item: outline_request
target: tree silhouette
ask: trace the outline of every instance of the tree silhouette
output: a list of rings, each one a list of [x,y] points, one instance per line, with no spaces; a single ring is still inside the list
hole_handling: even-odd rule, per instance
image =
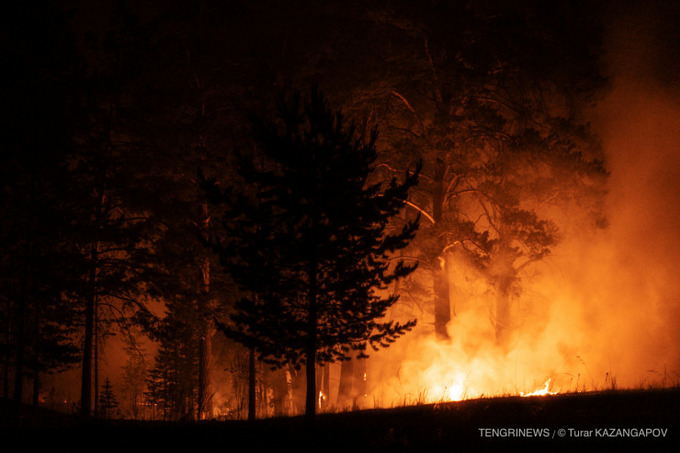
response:
[[[112,386],[108,377],[107,377],[102,387],[102,390],[99,396],[99,413],[102,418],[109,418],[113,415],[113,411],[118,408],[118,402],[114,393]]]
[[[404,181],[369,182],[376,158],[377,132],[364,144],[356,138],[354,127],[345,125],[341,114],[332,111],[321,93],[313,89],[311,96],[303,101],[298,93],[279,102],[277,122],[253,118],[254,136],[258,152],[255,156],[241,156],[238,171],[245,189],[220,190],[214,182],[207,181],[206,186],[214,203],[228,205],[228,212],[222,218],[223,234],[215,242],[223,264],[245,295],[238,303],[227,324],[218,323],[218,328],[228,336],[256,350],[260,359],[276,367],[291,363],[295,366],[306,365],[306,414],[311,417],[316,409],[315,365],[348,359],[354,350],[364,357],[368,344],[375,350],[389,345],[415,325],[415,319],[402,324],[382,319],[399,297],[379,294],[391,282],[409,274],[416,268],[401,261],[390,261],[391,254],[407,245],[417,229],[419,218],[394,231],[389,231],[389,220],[402,210],[410,188],[416,184],[418,172],[406,172]]]

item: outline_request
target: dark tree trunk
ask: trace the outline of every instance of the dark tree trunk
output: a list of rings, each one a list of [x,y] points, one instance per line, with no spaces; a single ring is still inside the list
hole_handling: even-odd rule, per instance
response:
[[[26,291],[26,276],[23,276],[21,295],[18,302],[17,313],[16,355],[15,372],[14,399],[16,406],[16,415],[18,416],[20,412],[23,390],[23,372],[24,360],[25,338],[25,316],[27,300]]]
[[[316,339],[317,335],[317,289],[316,274],[317,270],[316,263],[312,260],[308,273],[309,281],[308,306],[307,346],[306,357],[306,392],[305,415],[308,420],[313,419],[316,413],[317,396],[316,385],[316,353],[317,343]]]
[[[32,252],[32,234],[33,212],[36,186],[35,177],[31,174],[31,181],[28,205],[28,210],[25,241],[24,248],[24,267],[21,282],[21,286],[17,309],[17,321],[15,379],[14,395],[15,407],[15,414],[18,420],[20,416],[23,391],[24,355],[26,343],[25,333],[25,321],[29,300],[28,290],[29,288],[29,274],[31,267],[30,263]]]
[[[198,408],[197,419],[201,420],[212,412],[210,393],[210,358],[212,338],[211,325],[208,320],[212,319],[210,311],[211,271],[209,258],[205,258],[202,268],[202,273],[204,296],[199,301],[200,305],[200,314],[203,319],[200,326],[201,332],[199,340],[199,358],[198,381]],[[203,212],[202,233],[206,241],[209,237],[209,231],[210,219],[207,203],[203,203]]]
[[[9,357],[9,353],[4,357],[3,366],[3,398],[8,400],[9,396],[9,384],[10,376]]]
[[[92,400],[92,390],[93,348],[96,347],[94,338],[95,332],[95,322],[97,299],[97,280],[99,253],[99,245],[97,240],[94,240],[91,245],[90,254],[90,266],[88,279],[89,289],[89,294],[86,301],[85,314],[85,333],[82,364],[81,387],[81,398],[80,413],[81,417],[87,418],[91,417]],[[95,228],[99,231],[102,214],[104,200],[103,195],[99,195],[95,215]]]
[[[199,340],[198,387],[198,400],[197,419],[200,420],[204,419],[210,413],[209,400],[210,399],[209,395],[208,370],[210,358],[209,351],[210,348],[206,322],[202,327],[203,332],[202,333]]]
[[[33,384],[33,388],[32,403],[33,407],[38,407],[39,403],[40,381],[40,372],[37,366],[34,369]]]
[[[10,377],[10,351],[3,355],[3,398],[9,399],[10,385],[9,387]],[[4,312],[8,314],[8,318],[4,321],[6,322],[5,327],[4,336],[5,344],[9,345],[12,344],[11,328],[12,326],[9,316],[11,312],[11,303],[9,298],[6,298],[5,303],[6,307]]]
[[[89,417],[92,404],[92,354],[94,339],[94,309],[96,297],[96,280],[97,268],[96,264],[97,256],[97,247],[93,243],[90,258],[92,262],[90,265],[90,294],[86,301],[85,310],[85,342],[83,348],[83,364],[80,387],[80,415],[83,417]]]
[[[90,293],[86,301],[85,314],[85,333],[82,364],[81,387],[81,400],[80,415],[86,418],[90,417],[91,413],[92,377],[92,369],[94,334],[94,314],[96,302],[96,280],[97,266],[96,264],[98,256],[97,247],[94,243],[91,246],[91,257],[89,281],[90,287]]]
[[[252,347],[249,351],[249,364],[248,387],[248,420],[255,420],[256,416],[256,372],[255,351]]]
[[[33,407],[37,407],[39,402],[40,380],[40,372],[42,353],[40,346],[41,330],[40,328],[41,324],[41,315],[39,305],[36,300],[33,319],[33,343],[32,347],[33,351],[33,388],[32,403]]]
[[[444,161],[438,158],[435,163],[434,180],[434,185],[432,194],[433,212],[433,217],[435,225],[435,230],[439,237],[437,238],[438,246],[438,253],[433,264],[434,272],[433,279],[434,301],[434,324],[436,337],[441,340],[449,340],[447,325],[450,320],[450,308],[449,287],[446,263],[446,255],[444,251],[447,245],[439,235],[443,216],[442,214],[444,205],[445,193],[445,182],[446,167]]]
[[[94,302],[93,325],[93,395],[94,393],[93,404],[94,407],[93,412],[96,417],[100,417],[99,396],[99,357],[100,339],[98,311],[98,302],[96,297]]]

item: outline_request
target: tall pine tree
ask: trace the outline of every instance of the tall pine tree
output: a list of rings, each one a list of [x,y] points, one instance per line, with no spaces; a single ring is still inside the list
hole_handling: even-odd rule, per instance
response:
[[[254,136],[258,152],[252,156],[241,156],[238,170],[244,190],[220,190],[214,183],[206,185],[213,201],[228,206],[228,213],[222,217],[223,235],[215,242],[223,263],[244,294],[236,306],[229,323],[217,325],[228,336],[256,350],[260,359],[275,366],[290,364],[306,367],[306,415],[313,418],[317,402],[315,365],[348,359],[356,350],[364,357],[368,344],[375,350],[389,345],[415,325],[415,320],[402,324],[384,320],[387,309],[397,301],[398,296],[382,297],[380,293],[390,282],[410,274],[416,267],[390,260],[392,253],[405,247],[418,228],[418,218],[395,231],[389,231],[389,220],[400,212],[411,188],[417,183],[418,171],[406,173],[404,181],[371,182],[376,156],[377,132],[365,143],[356,138],[354,126],[345,124],[341,114],[332,111],[322,94],[314,90],[309,98],[302,100],[299,94],[280,100],[276,122],[253,118]]]

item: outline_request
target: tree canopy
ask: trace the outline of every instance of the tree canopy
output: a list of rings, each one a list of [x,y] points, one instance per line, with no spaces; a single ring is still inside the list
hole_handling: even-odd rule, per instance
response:
[[[416,266],[391,260],[393,253],[404,248],[417,230],[418,218],[391,232],[389,220],[400,212],[411,188],[417,183],[418,168],[405,173],[404,180],[370,181],[376,158],[376,132],[365,142],[357,138],[354,126],[345,124],[341,114],[333,111],[321,93],[315,90],[304,101],[298,93],[279,102],[276,122],[253,117],[253,134],[257,148],[255,155],[241,155],[238,173],[248,190],[219,190],[214,183],[210,186],[213,202],[228,204],[228,212],[222,219],[223,234],[216,246],[227,269],[245,295],[237,304],[229,325],[220,326],[226,334],[257,351],[261,359],[277,366],[306,363],[308,372],[308,412],[315,409],[314,364],[346,359],[350,350],[365,352],[369,345],[374,349],[387,346],[415,325],[415,320],[402,324],[384,319],[388,308],[398,300],[398,296],[385,294],[387,284],[412,272]]]

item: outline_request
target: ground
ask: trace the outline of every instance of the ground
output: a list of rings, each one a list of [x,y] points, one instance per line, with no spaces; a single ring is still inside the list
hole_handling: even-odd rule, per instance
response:
[[[21,426],[17,426],[11,415],[10,406],[4,401],[0,438],[23,445],[22,451],[47,451],[61,447],[70,452],[80,451],[153,452],[258,451],[263,448],[270,452],[293,451],[347,452],[372,451],[470,451],[478,448],[490,451],[519,445],[545,451],[565,450],[572,451],[595,445],[615,452],[627,447],[634,451],[662,451],[680,443],[680,388],[668,389],[582,393],[534,397],[502,397],[378,410],[367,410],[344,413],[318,415],[311,426],[303,417],[266,419],[253,422],[239,421],[187,423],[170,423],[127,421],[80,421],[76,418],[43,411],[24,410]]]

